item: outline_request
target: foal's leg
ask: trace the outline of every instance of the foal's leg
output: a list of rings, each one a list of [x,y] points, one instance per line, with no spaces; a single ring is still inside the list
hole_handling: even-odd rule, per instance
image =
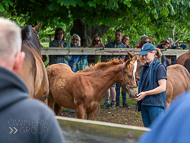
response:
[[[85,117],[86,110],[83,105],[84,104],[82,104],[78,106],[77,109],[77,118],[82,119],[86,118]]]
[[[49,91],[48,100],[48,106],[54,111],[55,100],[53,98],[51,93]]]
[[[87,113],[87,120],[95,120],[96,115],[97,115],[98,110],[98,106],[96,109],[92,111]]]
[[[56,115],[59,116],[63,108],[62,106],[61,106],[57,103],[55,103],[54,110]]]

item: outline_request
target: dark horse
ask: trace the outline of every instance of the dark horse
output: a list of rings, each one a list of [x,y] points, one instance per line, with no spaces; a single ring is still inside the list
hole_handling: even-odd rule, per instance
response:
[[[21,69],[19,73],[19,75],[25,82],[29,91],[30,98],[35,98],[47,103],[47,99],[49,92],[49,84],[46,70],[42,60],[41,50],[41,46],[37,33],[41,25],[41,23],[32,28],[32,27],[28,25],[22,28],[21,32],[22,36],[22,48],[21,50],[25,52],[25,58]]]
[[[179,64],[184,66],[189,72],[190,74],[190,51],[188,52],[187,52],[179,56],[176,62],[176,64]]]

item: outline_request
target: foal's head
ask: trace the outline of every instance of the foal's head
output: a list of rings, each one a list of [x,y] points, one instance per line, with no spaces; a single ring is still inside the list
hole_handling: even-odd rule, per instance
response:
[[[133,62],[132,62],[129,60],[125,62],[125,64],[124,62],[122,66],[121,79],[121,83],[120,83],[122,87],[125,87],[125,89],[131,98],[133,98],[137,97],[137,92],[138,94],[136,81],[135,77],[135,73],[137,68],[137,61]]]

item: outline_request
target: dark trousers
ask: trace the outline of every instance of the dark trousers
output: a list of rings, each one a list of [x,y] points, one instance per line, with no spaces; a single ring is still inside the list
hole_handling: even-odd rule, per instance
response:
[[[121,88],[120,84],[116,83],[116,103],[120,103],[120,86]],[[126,93],[127,92],[123,91],[123,87],[122,89],[122,95],[123,103],[126,103]]]

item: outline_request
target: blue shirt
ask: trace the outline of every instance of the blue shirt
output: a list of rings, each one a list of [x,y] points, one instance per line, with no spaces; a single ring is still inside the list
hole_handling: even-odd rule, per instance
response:
[[[85,59],[87,59],[87,55],[84,56],[80,55],[72,55],[72,57],[70,61],[69,60],[69,65],[71,68],[73,72],[77,72],[78,70],[77,64],[80,60]],[[75,48],[80,48],[78,46]],[[73,47],[73,45],[70,46]]]

